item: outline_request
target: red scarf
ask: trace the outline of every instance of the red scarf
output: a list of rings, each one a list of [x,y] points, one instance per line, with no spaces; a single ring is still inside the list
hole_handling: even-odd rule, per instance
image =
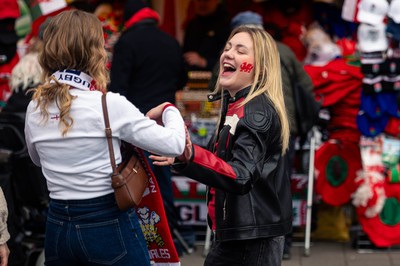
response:
[[[141,157],[144,164],[151,176],[148,187],[139,205],[136,209],[141,227],[146,240],[151,261],[156,266],[180,266],[180,260],[171,235],[165,210],[159,187],[156,178],[151,170],[151,166],[148,163],[142,150],[136,149]]]
[[[125,29],[130,27],[139,22],[145,19],[152,19],[156,20],[157,24],[160,20],[160,18],[158,14],[158,13],[151,9],[147,7],[140,10],[136,13],[128,20],[126,21],[124,25]]]

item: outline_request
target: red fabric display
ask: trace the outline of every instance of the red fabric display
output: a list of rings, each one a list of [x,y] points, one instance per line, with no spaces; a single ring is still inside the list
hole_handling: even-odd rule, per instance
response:
[[[146,164],[147,170],[151,175],[148,186],[139,205],[137,206],[136,210],[139,220],[140,225],[147,243],[150,258],[153,264],[152,265],[172,266],[176,266],[180,265],[180,261],[171,234],[160,190],[157,181],[143,152],[138,149],[140,157],[142,157],[142,161]]]
[[[324,66],[317,66],[307,65],[303,67],[310,76],[314,85],[314,90],[317,95],[322,95],[323,101],[323,107],[329,107],[347,98],[351,93],[355,93],[360,96],[363,75],[359,67],[348,64],[345,59],[336,59]]]
[[[368,218],[372,218],[380,213],[383,207],[385,199],[385,193],[384,189],[385,181],[385,168],[382,159],[382,152],[383,136],[373,138],[361,137],[360,142],[360,147],[363,166],[363,171],[360,172],[356,180],[358,187],[351,197],[353,198],[352,203],[357,208],[357,212]]]
[[[363,230],[368,236],[373,243],[378,247],[388,247],[400,244],[400,184],[392,184],[386,183],[384,186],[384,190],[386,195],[383,208],[379,214],[371,218],[366,217],[363,212],[362,208],[357,208],[357,212],[358,218]]]
[[[359,148],[357,143],[343,140],[340,141],[331,139],[322,144],[315,154],[316,190],[317,194],[321,195],[323,201],[330,205],[337,206],[347,203],[350,199],[352,193],[356,190],[357,186],[355,180],[358,171],[362,170],[361,157]]]

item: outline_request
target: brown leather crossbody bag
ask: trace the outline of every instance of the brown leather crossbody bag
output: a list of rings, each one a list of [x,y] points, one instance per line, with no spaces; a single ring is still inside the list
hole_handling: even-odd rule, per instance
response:
[[[106,94],[102,94],[102,102],[103,114],[106,128],[105,129],[109,150],[110,160],[113,172],[111,176],[112,184],[115,194],[116,202],[120,210],[126,210],[137,206],[140,202],[143,196],[143,194],[149,183],[149,178],[141,160],[132,149],[130,152],[128,157],[117,167],[116,165],[112,140],[112,132],[109,121],[106,99]]]

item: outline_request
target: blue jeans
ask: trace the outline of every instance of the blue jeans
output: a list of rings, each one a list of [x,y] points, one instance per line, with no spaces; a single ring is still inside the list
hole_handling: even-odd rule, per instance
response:
[[[147,266],[151,265],[146,243],[135,210],[130,208],[128,211],[120,211],[115,202],[114,193],[101,197],[85,200],[57,200],[51,199],[50,202],[46,226],[45,243],[45,266],[96,265],[119,265],[124,266],[128,265]]]
[[[205,266],[280,266],[282,259],[284,240],[284,236],[276,236],[278,237],[244,240],[240,240],[221,242],[216,242],[214,241],[204,263]]]

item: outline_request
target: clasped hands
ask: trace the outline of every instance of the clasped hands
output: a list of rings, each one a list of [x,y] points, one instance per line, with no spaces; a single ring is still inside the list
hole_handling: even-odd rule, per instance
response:
[[[179,156],[175,157],[170,157],[155,155],[154,154],[149,156],[149,158],[153,160],[153,164],[156,165],[161,166],[165,166],[174,164],[177,159],[180,162],[188,162],[190,159],[193,153],[193,149],[192,144],[188,130],[186,126],[185,127],[186,142],[184,152]],[[151,119],[155,120],[158,124],[162,125],[162,123],[161,119],[164,108],[167,104],[171,104],[169,102],[165,102],[153,108],[147,112],[146,116],[147,116]]]

